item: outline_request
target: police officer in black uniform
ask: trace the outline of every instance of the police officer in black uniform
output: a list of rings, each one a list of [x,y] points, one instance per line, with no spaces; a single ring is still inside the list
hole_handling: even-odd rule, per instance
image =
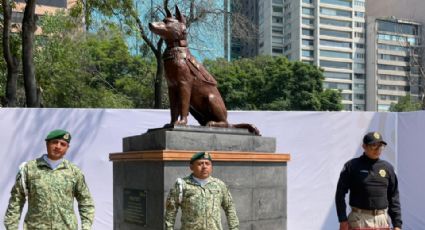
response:
[[[382,151],[387,144],[382,138],[381,134],[377,132],[370,132],[365,135],[363,139],[363,146],[364,152],[362,156],[353,159],[347,162],[342,169],[338,183],[335,197],[337,213],[340,224],[340,230],[357,229],[389,229],[388,214],[395,230],[400,230],[402,225],[400,204],[399,199],[398,182],[397,177],[391,164],[379,158]],[[347,218],[346,211],[345,195],[350,190],[349,203],[351,207],[351,212]]]

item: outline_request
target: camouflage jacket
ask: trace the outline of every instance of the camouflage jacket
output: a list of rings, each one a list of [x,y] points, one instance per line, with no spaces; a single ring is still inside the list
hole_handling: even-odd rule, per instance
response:
[[[74,212],[74,196],[78,203],[78,208],[81,220],[83,230],[91,229],[94,216],[94,204],[82,173],[75,165],[65,160],[53,171],[42,157],[41,157],[27,163],[17,176],[15,184],[11,191],[11,196],[4,220],[4,223],[7,230],[17,230],[23,206],[28,198],[28,209],[24,223],[24,229],[63,230],[76,230],[78,227],[76,216]],[[28,193],[27,198],[25,194],[23,184],[25,184]],[[25,179],[25,183],[20,179],[23,175]]]
[[[179,206],[182,210],[181,225],[181,230],[221,230],[221,207],[223,208],[227,217],[228,226],[230,230],[235,230],[239,228],[239,223],[238,219],[231,195],[226,185],[220,180],[216,178],[210,177],[208,183],[202,187],[190,176],[183,178],[183,186],[181,203],[179,199],[180,190],[178,181],[170,191],[166,202],[165,227],[168,230],[173,230],[176,216]]]

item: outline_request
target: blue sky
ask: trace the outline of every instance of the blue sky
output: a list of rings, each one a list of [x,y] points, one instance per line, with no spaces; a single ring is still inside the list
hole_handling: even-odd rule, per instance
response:
[[[222,14],[216,16],[212,15],[207,16],[206,20],[200,23],[194,24],[188,29],[189,34],[188,37],[189,47],[192,53],[199,61],[203,61],[205,59],[214,59],[224,57],[224,25],[223,27],[224,18]],[[147,27],[148,22],[153,20],[147,14],[148,9],[155,8],[159,6],[158,4],[162,4],[162,0],[154,0],[150,1],[135,1],[136,6],[141,15],[140,18],[144,26],[146,31],[149,31]],[[128,46],[129,46],[133,53],[138,53],[140,45],[144,43],[143,39],[132,36],[127,39]],[[203,0],[202,2],[212,8],[219,9],[223,9],[223,1]],[[179,3],[179,7],[183,14],[188,15],[188,11],[189,7]],[[100,15],[94,16],[97,20],[98,25],[102,25],[102,19],[106,19],[105,17]],[[174,13],[174,5],[176,1],[170,1],[169,7],[171,12]],[[107,20],[110,20],[119,22],[119,19],[107,18]],[[162,20],[164,16],[160,15],[157,19]],[[138,29],[133,29],[136,34]]]

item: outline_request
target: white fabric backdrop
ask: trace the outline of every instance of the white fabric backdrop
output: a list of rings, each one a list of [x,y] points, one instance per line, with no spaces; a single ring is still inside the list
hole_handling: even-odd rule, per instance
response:
[[[404,229],[425,229],[425,201],[424,197],[425,191],[425,185],[424,181],[425,173],[425,118],[425,112],[416,112],[412,113],[403,113],[399,114],[398,125],[398,159],[400,194],[402,202],[402,209],[403,221],[406,223]]]
[[[229,119],[231,123],[247,122],[256,124],[264,136],[277,137],[277,153],[291,153],[291,160],[288,164],[288,230],[306,229],[310,230],[323,229],[337,229],[338,223],[336,216],[334,201],[335,188],[340,170],[346,161],[361,154],[361,140],[365,132],[373,130],[380,130],[389,144],[382,156],[398,168],[402,195],[402,208],[405,229],[421,229],[425,224],[425,206],[421,198],[425,185],[417,180],[425,171],[420,165],[424,161],[423,150],[424,122],[425,112],[395,114],[393,113],[354,112],[347,113],[341,112],[229,112]],[[109,153],[122,151],[122,137],[144,133],[150,128],[157,128],[169,121],[169,112],[165,110],[124,110],[102,109],[0,109],[0,158],[3,159],[0,168],[0,219],[2,223],[7,204],[19,163],[41,156],[45,151],[44,137],[51,129],[62,128],[69,130],[72,135],[71,147],[66,157],[75,163],[84,171],[87,181],[96,203],[95,230],[113,229],[112,164],[108,159]],[[197,124],[192,119],[191,124]],[[397,155],[398,151],[404,155]]]

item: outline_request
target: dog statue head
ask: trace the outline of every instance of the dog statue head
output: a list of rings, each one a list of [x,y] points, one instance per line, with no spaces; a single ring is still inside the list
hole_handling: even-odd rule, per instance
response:
[[[179,9],[176,5],[175,10],[175,19],[172,15],[170,11],[166,8],[166,18],[162,21],[149,23],[149,29],[155,34],[159,35],[162,39],[166,41],[167,45],[177,41],[186,40],[187,35],[186,24],[186,20],[184,15],[180,13]]]

